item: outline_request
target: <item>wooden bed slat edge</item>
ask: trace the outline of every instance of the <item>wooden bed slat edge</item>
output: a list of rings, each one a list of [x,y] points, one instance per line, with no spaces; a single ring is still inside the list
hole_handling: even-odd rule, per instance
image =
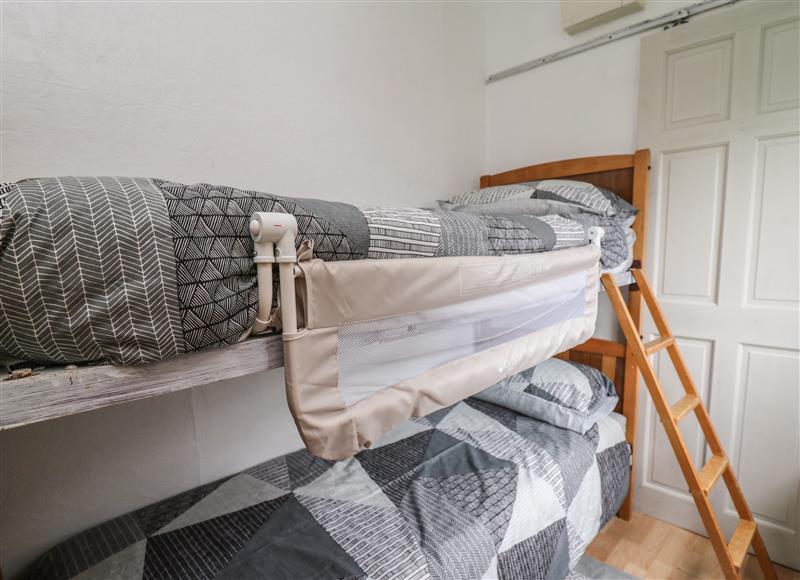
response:
[[[283,348],[280,334],[255,338],[222,349],[190,353],[155,363],[131,366],[115,366],[109,365],[81,366],[73,370],[47,369],[31,377],[0,381],[0,431],[109,406],[138,400],[265,371],[283,366]]]

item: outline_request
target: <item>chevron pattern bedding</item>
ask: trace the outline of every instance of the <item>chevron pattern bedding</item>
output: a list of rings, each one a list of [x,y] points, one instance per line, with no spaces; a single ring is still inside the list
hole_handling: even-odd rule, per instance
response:
[[[298,220],[300,239],[313,240],[315,256],[324,260],[518,254],[566,248],[588,243],[586,229],[606,216],[475,215],[464,212],[410,208],[359,208],[348,204],[311,199],[296,199],[229,187],[204,184],[186,185],[158,179],[121,177],[70,177],[31,179],[0,186],[0,351],[20,360],[59,363],[104,360],[117,364],[134,364],[158,360],[189,351],[233,345],[254,322],[257,304],[257,290],[248,223],[253,211],[292,213]],[[604,265],[621,257],[606,250],[602,258]]]
[[[484,402],[470,399],[422,418],[408,421],[350,460],[332,462],[313,457],[304,450],[280,457],[228,478],[197,488],[102,524],[50,550],[31,567],[29,579],[55,580],[77,577],[84,579],[298,579],[302,578],[447,579],[485,578],[520,579],[579,577],[574,569],[593,536],[614,516],[627,491],[630,457],[621,416],[609,415],[583,436]]]

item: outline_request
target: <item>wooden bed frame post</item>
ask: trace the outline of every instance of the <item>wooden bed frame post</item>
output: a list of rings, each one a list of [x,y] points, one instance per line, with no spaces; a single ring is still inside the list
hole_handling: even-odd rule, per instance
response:
[[[639,371],[630,342],[626,340],[623,413],[626,418],[626,438],[631,446],[632,456],[632,465],[629,483],[629,492],[621,507],[618,516],[625,520],[630,520],[633,509],[633,500],[635,480],[637,421],[638,389]],[[645,268],[646,226],[647,206],[650,160],[650,150],[638,150],[634,156],[632,204],[639,209],[640,219],[635,221],[633,227],[636,237],[633,251],[634,267]],[[642,296],[636,284],[629,286],[628,308],[636,328],[641,335]]]

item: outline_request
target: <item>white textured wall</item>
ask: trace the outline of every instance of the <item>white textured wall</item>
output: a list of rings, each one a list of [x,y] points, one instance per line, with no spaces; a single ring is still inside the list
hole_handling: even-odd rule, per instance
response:
[[[404,4],[103,3],[38,4],[2,3],[2,99],[0,182],[30,176],[113,174],[155,176],[188,182],[204,181],[360,203],[420,205],[475,185],[483,169],[483,9],[480,5]],[[13,576],[39,552],[86,527],[301,446],[283,400],[281,370],[0,433],[0,558],[6,578]]]
[[[487,170],[492,173],[516,167],[566,158],[631,152],[636,148],[635,137],[637,119],[640,36],[635,36],[582,53],[489,85],[486,92],[486,136]],[[556,0],[542,0],[528,3],[487,2],[485,28],[485,59],[487,75],[593,38],[603,33],[695,3],[695,0],[648,0],[645,9],[624,18],[572,36],[560,28],[560,3]]]

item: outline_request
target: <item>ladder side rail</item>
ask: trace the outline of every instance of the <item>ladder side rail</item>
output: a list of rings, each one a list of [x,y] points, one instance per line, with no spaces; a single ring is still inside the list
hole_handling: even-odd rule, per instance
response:
[[[633,182],[630,202],[639,209],[639,213],[632,226],[635,234],[632,256],[636,267],[642,268],[645,263],[645,251],[647,236],[647,222],[648,188],[650,176],[650,149],[641,149],[635,152],[633,162]],[[639,391],[639,369],[633,354],[633,345],[626,341],[622,409],[626,419],[626,438],[631,447],[632,465],[636,465],[638,455],[637,444],[637,414]],[[637,333],[640,331],[642,309],[643,303],[640,291],[630,287],[628,297],[627,308],[632,317]],[[636,482],[634,470],[630,469],[630,473],[628,493],[618,513],[624,520],[630,520],[633,509],[633,501]]]
[[[730,558],[726,541],[724,536],[706,496],[701,490],[697,472],[671,412],[671,408],[660,388],[657,376],[649,360],[633,320],[626,306],[622,295],[611,276],[604,274],[602,280],[617,315],[628,344],[633,346],[633,352],[671,445],[705,527],[709,533],[709,537],[718,560],[726,578],[738,578],[738,573]],[[641,287],[646,302],[650,307],[650,301],[645,287]]]
[[[657,327],[662,335],[673,336],[662,311],[657,301],[647,278],[641,270],[634,270],[633,275],[643,294]],[[730,462],[721,443],[718,435],[714,427],[705,405],[699,404],[693,410],[713,454],[721,457],[728,461],[728,469],[730,469]],[[686,393],[702,399],[692,378],[682,354],[677,344],[673,343],[666,349],[671,359],[677,374]]]
[[[625,356],[623,413],[626,418],[626,438],[631,447],[631,457],[632,465],[636,465],[636,460],[638,455],[636,439],[637,429],[639,382],[639,368],[633,352],[633,344],[626,339]],[[637,332],[640,327],[642,304],[641,292],[637,290],[629,290],[628,309]],[[630,520],[633,510],[633,501],[635,485],[635,472],[631,469],[628,494],[620,510],[620,516],[626,520]]]

